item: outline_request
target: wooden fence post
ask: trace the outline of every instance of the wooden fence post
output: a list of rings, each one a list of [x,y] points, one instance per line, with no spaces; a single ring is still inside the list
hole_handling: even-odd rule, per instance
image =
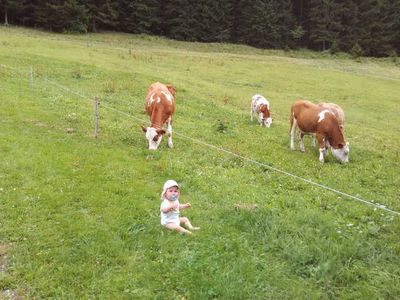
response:
[[[94,136],[97,140],[98,134],[98,111],[99,103],[99,99],[96,95],[95,97],[94,108],[95,108],[94,115]]]

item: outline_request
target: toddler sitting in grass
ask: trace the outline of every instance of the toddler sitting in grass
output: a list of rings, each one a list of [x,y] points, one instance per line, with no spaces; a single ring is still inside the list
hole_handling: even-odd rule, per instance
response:
[[[193,233],[189,230],[194,230],[201,229],[198,227],[193,227],[188,218],[186,217],[180,217],[180,210],[192,207],[190,203],[182,204],[179,203],[179,197],[180,195],[179,186],[175,180],[169,180],[165,182],[161,196],[162,203],[160,208],[161,214],[161,224],[170,230],[174,230],[180,233],[191,234]],[[187,229],[181,226],[182,223]]]

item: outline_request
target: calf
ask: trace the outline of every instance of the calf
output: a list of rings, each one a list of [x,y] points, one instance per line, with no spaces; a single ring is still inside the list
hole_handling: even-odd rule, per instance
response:
[[[300,100],[294,103],[291,108],[290,123],[290,146],[292,150],[295,150],[294,139],[296,128],[299,128],[300,132],[300,148],[303,153],[305,151],[303,138],[305,134],[315,134],[317,140],[319,145],[319,150],[320,154],[319,159],[323,163],[327,152],[327,148],[331,148],[332,153],[339,162],[343,163],[347,163],[349,159],[349,144],[345,142],[343,134],[340,128],[338,120],[332,112],[308,101]]]
[[[165,85],[161,83],[157,82],[151,85],[148,89],[145,106],[145,112],[149,115],[151,124],[149,127],[142,127],[148,141],[150,150],[156,150],[161,142],[163,134],[167,133],[168,139],[167,143],[170,148],[173,148],[172,135],[172,116],[175,110],[175,99],[176,91],[175,87],[170,84]],[[166,131],[162,128],[165,123],[167,126]]]
[[[257,94],[252,97],[251,106],[250,117],[251,115],[251,121],[253,121],[253,114],[257,114],[258,118],[258,122],[261,127],[264,123],[264,125],[269,128],[272,123],[272,119],[270,113],[270,106],[268,100],[266,99],[262,96],[258,94]]]

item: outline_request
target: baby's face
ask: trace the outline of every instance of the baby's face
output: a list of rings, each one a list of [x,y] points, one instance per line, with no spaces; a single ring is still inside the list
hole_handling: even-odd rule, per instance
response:
[[[169,200],[174,200],[179,198],[179,191],[178,187],[174,186],[175,187],[168,188],[165,193],[165,197]]]

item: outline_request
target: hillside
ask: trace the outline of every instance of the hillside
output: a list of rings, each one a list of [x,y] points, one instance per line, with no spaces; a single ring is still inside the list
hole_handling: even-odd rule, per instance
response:
[[[63,35],[10,27],[0,27],[0,292],[0,298],[15,295],[29,298],[208,299],[318,299],[343,298],[348,299],[399,298],[400,256],[399,132],[400,70],[398,65],[390,60],[364,59],[355,61],[343,56],[333,57],[307,52],[264,51],[242,46],[176,42],[151,36],[108,33],[80,35]],[[350,144],[350,164],[340,165],[330,153],[325,164],[318,162],[318,150],[310,147],[311,139],[306,139],[306,153],[289,150],[289,114],[291,104],[298,98],[338,103],[346,112],[345,135]],[[147,125],[149,119],[142,113],[147,86],[156,81],[175,84],[177,91],[177,108],[174,120],[174,149],[167,149],[165,139],[157,152],[149,151],[140,125]],[[160,227],[159,196],[164,182],[171,177],[181,184],[182,201],[191,203],[194,208],[181,212],[202,228],[192,236],[181,236]],[[269,129],[259,127],[249,116],[251,95],[262,93],[271,102],[273,123]],[[99,137],[93,138],[94,96],[100,97]]]

